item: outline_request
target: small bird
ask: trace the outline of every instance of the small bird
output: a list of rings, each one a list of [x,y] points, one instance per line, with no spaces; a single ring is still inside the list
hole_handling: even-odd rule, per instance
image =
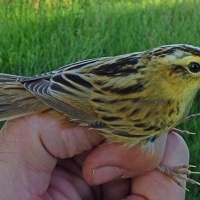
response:
[[[56,70],[38,75],[27,77],[0,73],[0,120],[7,120],[37,113],[52,111],[62,113],[65,118],[78,124],[84,125],[101,131],[104,136],[111,142],[119,142],[130,148],[139,143],[143,149],[153,148],[154,141],[161,135],[173,130],[183,133],[190,133],[174,129],[177,125],[193,117],[187,117],[196,94],[200,87],[200,48],[189,45],[181,44],[167,45],[141,52],[137,52],[113,57],[105,57],[81,61],[61,67]],[[184,187],[184,184],[178,179],[180,178],[190,183],[199,184],[199,183],[183,175],[192,173],[188,168],[194,166],[190,165],[183,165],[174,167],[158,166],[158,169],[170,177],[179,185]]]

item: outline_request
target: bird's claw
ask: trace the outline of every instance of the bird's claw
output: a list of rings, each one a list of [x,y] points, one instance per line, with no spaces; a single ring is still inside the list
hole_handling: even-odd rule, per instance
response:
[[[182,187],[186,190],[189,191],[185,186],[185,184],[180,180],[183,180],[187,182],[188,183],[200,185],[200,183],[192,179],[186,177],[185,175],[194,174],[200,174],[200,172],[194,172],[189,170],[189,168],[193,167],[197,167],[196,166],[190,165],[183,165],[179,166],[172,167],[168,166],[158,166],[157,169],[169,177],[176,183],[181,187]]]

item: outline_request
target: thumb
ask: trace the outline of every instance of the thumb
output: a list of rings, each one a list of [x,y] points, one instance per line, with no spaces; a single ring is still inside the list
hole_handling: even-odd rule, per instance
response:
[[[148,149],[143,149],[138,145],[132,148],[125,148],[120,144],[114,143],[116,144],[111,144],[105,143],[101,145],[92,151],[87,157],[83,165],[83,175],[85,179],[89,184],[93,185],[97,185],[105,183],[109,181],[121,178],[127,178],[137,176],[154,169],[158,166],[162,159],[164,153],[167,136],[163,134],[163,136],[156,140],[152,150],[150,146],[146,147]]]

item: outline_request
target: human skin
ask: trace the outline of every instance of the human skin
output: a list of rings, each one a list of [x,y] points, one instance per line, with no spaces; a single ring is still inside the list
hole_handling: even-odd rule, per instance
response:
[[[23,200],[27,199],[32,200],[100,200],[114,200],[122,199],[131,200],[166,200],[170,199],[177,200],[183,200],[185,195],[185,190],[179,186],[169,178],[154,168],[160,164],[170,166],[175,166],[184,164],[188,164],[189,156],[188,149],[183,139],[175,133],[165,134],[156,141],[154,152],[150,153],[147,149],[143,150],[138,146],[129,149],[125,148],[120,144],[112,144],[107,142],[98,131],[90,130],[86,127],[77,126],[73,127],[66,121],[64,127],[62,122],[46,114],[28,116],[9,121],[5,124],[0,133],[0,188],[1,200]]]

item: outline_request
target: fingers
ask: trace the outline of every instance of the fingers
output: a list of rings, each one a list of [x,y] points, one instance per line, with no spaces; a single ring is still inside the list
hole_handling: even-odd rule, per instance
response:
[[[25,199],[32,199],[33,195],[39,196],[47,188],[47,184],[50,180],[50,175],[56,164],[56,159],[49,154],[46,150],[41,143],[39,136],[37,124],[31,124],[36,127],[34,129],[30,128],[29,124],[25,125],[25,121],[21,117],[21,119],[15,121],[11,121],[6,124],[1,131],[0,136],[1,137],[0,144],[0,174],[1,172],[0,181],[0,193],[4,198],[4,200],[9,199],[14,199],[15,196],[18,200]],[[34,185],[34,187],[31,186]]]
[[[183,200],[185,196],[185,189],[178,186],[173,180],[169,178],[165,175],[161,173],[157,170],[152,171],[139,177],[135,177],[134,180],[132,187],[132,193],[146,197],[149,200],[160,200],[158,199],[166,200],[170,199]],[[187,146],[182,137],[176,134],[169,134],[168,136],[165,153],[163,159],[161,163],[161,165],[170,166],[179,166],[183,164],[188,164],[189,160],[189,154]],[[133,197],[131,200],[135,200]]]
[[[53,171],[51,179],[49,186],[47,190],[46,197],[48,193],[48,195],[52,197],[51,198],[52,199],[59,200],[63,199],[74,200],[94,200],[93,193],[92,195],[91,189],[89,185],[85,183],[85,181],[81,178],[59,167],[55,167],[57,168]],[[50,199],[50,198],[44,198],[45,199]]]
[[[155,144],[153,154],[151,149],[142,150],[139,146],[129,149],[124,148],[119,144],[111,144],[105,143],[99,146],[92,151],[80,156],[75,156],[85,151],[89,150],[100,143],[103,139],[99,134],[94,131],[88,131],[87,128],[79,127],[73,128],[69,125],[54,119],[42,116],[29,116],[29,117],[17,119],[9,122],[5,125],[0,134],[0,170],[1,174],[0,179],[0,193],[6,200],[15,198],[19,199],[30,199],[34,197],[42,197],[48,189],[49,185],[55,186],[56,181],[63,183],[67,180],[66,184],[71,180],[70,176],[76,177],[76,181],[82,178],[80,171],[72,174],[69,170],[70,175],[61,180],[59,173],[52,173],[55,169],[57,158],[68,158],[73,157],[77,164],[83,165],[83,175],[86,181],[92,185],[97,185],[105,183],[102,187],[102,195],[104,199],[119,199],[126,198],[129,200],[142,199],[154,200],[163,199],[163,195],[167,195],[168,199],[184,199],[184,191],[179,187],[170,179],[156,170],[152,170],[162,161],[162,165],[175,166],[173,165],[188,164],[188,150],[185,144],[181,138],[175,134],[170,134],[169,137],[163,136],[158,139]],[[132,177],[135,177],[132,185],[130,181]],[[80,186],[72,185],[75,190]],[[63,162],[59,164],[63,167]]]
[[[115,180],[121,178],[128,178],[132,177],[137,176],[146,172],[155,169],[161,161],[164,152],[166,140],[166,136],[163,136],[157,140],[155,144],[154,153],[151,153],[151,150],[143,150],[140,146],[136,146],[133,148],[128,148],[130,149],[125,148],[120,144],[105,144],[101,145],[89,154],[84,163],[83,170],[83,174],[88,183],[92,185],[96,185],[108,182],[108,181]]]
[[[9,122],[4,126],[0,133],[1,140],[0,141],[0,174],[1,172],[0,181],[0,193],[6,199],[29,199],[43,195],[47,189],[51,180],[51,176],[57,162],[57,158],[68,158],[80,153],[91,148],[101,142],[102,137],[94,131],[88,131],[87,128],[80,127],[72,128],[63,127],[59,121],[49,118],[34,116],[28,116],[28,117],[16,119]]]
[[[131,179],[118,179],[106,183],[102,185],[102,195],[104,200],[112,200],[110,199],[120,200],[126,198],[128,196],[129,196],[131,188]]]
[[[92,148],[103,140],[103,137],[96,131],[92,130],[88,130],[88,127],[82,127],[70,122],[59,113],[55,112],[49,112],[49,113],[32,116],[30,118],[26,116],[27,123],[32,124],[36,120],[35,125],[36,123],[38,127],[38,131],[40,135],[41,141],[48,152],[57,158],[69,158],[88,150]],[[31,129],[35,130],[35,126],[32,126]]]
[[[172,180],[162,173],[155,169],[160,163],[167,166],[174,166],[184,164],[188,164],[188,149],[183,139],[178,134],[169,134],[169,137],[164,136],[157,141],[155,145],[155,151],[153,155],[141,150],[137,147],[130,149],[121,148],[119,144],[105,144],[98,147],[87,157],[83,166],[83,174],[86,181],[93,185],[103,184],[103,193],[105,199],[121,199],[134,200],[138,199],[145,200],[163,200],[172,199],[183,200],[185,195],[184,189],[180,187]],[[130,179],[122,179],[125,178],[129,178],[133,177],[133,181],[130,188],[126,181],[130,181]],[[115,188],[116,184],[121,186],[116,190]],[[112,194],[113,198],[109,198]],[[123,190],[118,189],[121,187]]]

